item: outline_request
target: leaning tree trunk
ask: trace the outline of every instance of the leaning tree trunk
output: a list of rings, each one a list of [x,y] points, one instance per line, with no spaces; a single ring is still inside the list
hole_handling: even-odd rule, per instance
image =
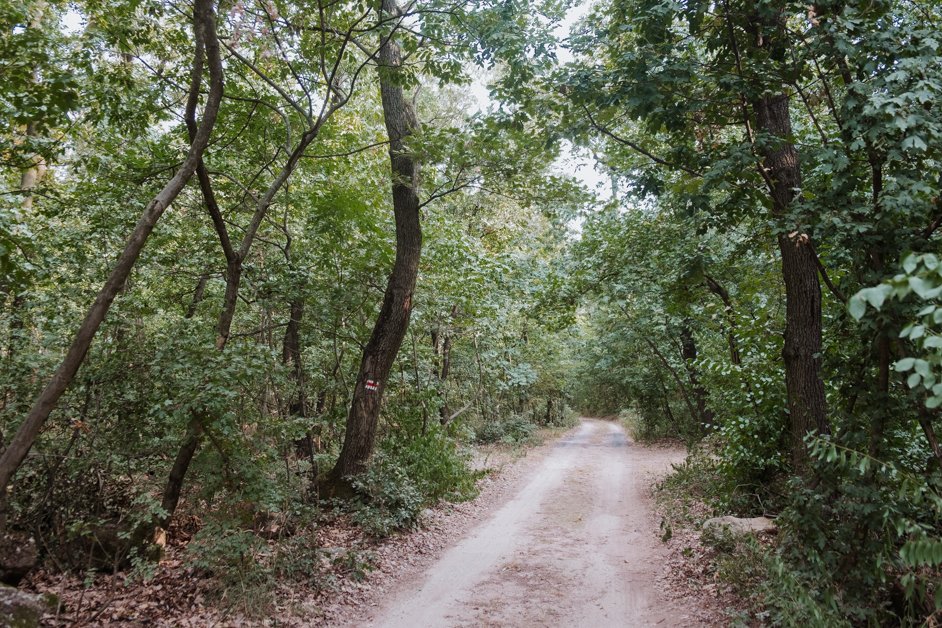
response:
[[[803,438],[810,432],[829,433],[824,386],[821,378],[822,324],[821,293],[815,256],[809,235],[796,231],[779,234],[778,238],[786,297],[786,320],[783,351],[788,409],[791,423],[792,457],[796,468],[803,467],[807,455]],[[764,171],[769,185],[774,215],[779,218],[786,217],[801,186],[800,164],[797,150],[790,140],[792,133],[788,95],[774,94],[761,97],[754,102],[758,130],[767,136],[760,145]]]
[[[210,85],[202,121],[184,162],[164,188],[150,201],[136,225],[121,255],[78,330],[63,360],[44,389],[36,399],[32,408],[9,445],[0,457],[0,496],[4,493],[12,477],[22,463],[48,417],[71,382],[82,363],[89,348],[115,297],[125,284],[144,245],[165,209],[172,203],[191,177],[206,147],[218,113],[223,83],[222,67],[215,27],[215,15],[212,0],[197,0],[194,9],[194,26],[196,49],[190,98],[187,107],[196,107],[201,80],[204,53],[209,67]]]
[[[421,252],[422,236],[419,212],[420,203],[417,191],[419,164],[405,146],[405,140],[417,130],[418,123],[410,101],[405,98],[402,87],[394,80],[402,65],[401,51],[392,34],[383,39],[378,54],[380,85],[384,117],[390,144],[393,202],[396,232],[396,255],[393,270],[389,277],[380,312],[369,340],[364,350],[348,417],[343,447],[336,464],[329,474],[325,488],[334,492],[346,488],[347,478],[363,471],[373,451],[382,397],[389,373],[408,329]],[[394,16],[401,12],[393,0],[382,0],[382,14]]]
[[[736,337],[736,321],[732,302],[728,291],[715,279],[709,275],[704,274],[705,282],[708,289],[722,300],[727,321],[727,331],[726,336],[730,354],[730,359],[735,366],[741,366],[742,363],[741,356]]]

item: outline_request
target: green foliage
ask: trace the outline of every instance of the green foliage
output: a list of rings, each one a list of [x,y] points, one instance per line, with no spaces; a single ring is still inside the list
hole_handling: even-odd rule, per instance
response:
[[[510,445],[518,445],[528,442],[535,436],[536,426],[525,418],[518,415],[514,415],[504,420],[486,422],[477,429],[475,433],[476,440],[480,443],[500,443]]]
[[[205,524],[187,547],[193,566],[214,577],[216,585],[215,593],[224,605],[237,608],[249,616],[262,616],[274,601],[274,575],[269,565],[270,551],[266,543],[251,530],[234,528],[226,521],[210,521]]]
[[[354,510],[354,520],[375,536],[385,536],[394,531],[411,527],[417,523],[419,515],[423,509],[443,499],[458,501],[469,499],[476,495],[476,479],[480,476],[469,470],[469,455],[438,429],[433,429],[429,433],[412,438],[397,437],[384,441],[382,450],[375,455],[367,471],[354,479],[354,487],[363,502]]]
[[[906,380],[908,387],[924,398],[925,407],[933,411],[942,405],[942,298],[942,270],[938,256],[931,254],[910,255],[903,261],[901,273],[875,287],[862,289],[849,300],[848,311],[857,320],[862,320],[867,313],[867,305],[872,306],[876,311],[880,311],[888,299],[906,302],[912,322],[900,331],[899,338],[910,341],[906,344],[912,348],[912,354],[897,360],[893,368],[897,373],[909,373]]]
[[[425,501],[415,481],[410,478],[405,468],[383,457],[377,456],[367,471],[356,478],[353,487],[363,496],[365,501],[354,513],[354,520],[372,534],[376,536],[385,536],[394,531],[411,527],[416,523]]]

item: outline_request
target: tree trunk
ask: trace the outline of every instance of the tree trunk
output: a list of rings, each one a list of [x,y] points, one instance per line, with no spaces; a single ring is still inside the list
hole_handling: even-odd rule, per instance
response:
[[[108,279],[100,291],[77,332],[64,358],[45,388],[36,399],[32,408],[9,445],[0,457],[0,496],[4,493],[13,475],[22,463],[46,420],[73,379],[114,299],[126,282],[143,247],[165,209],[172,203],[191,177],[206,147],[217,116],[223,85],[222,67],[215,27],[215,14],[211,0],[197,0],[194,9],[194,26],[196,49],[190,98],[187,107],[196,107],[202,74],[204,53],[209,65],[210,85],[202,121],[184,162],[171,179],[147,206],[135,227]]]
[[[803,467],[807,456],[803,439],[809,432],[830,433],[824,387],[820,373],[820,354],[822,350],[822,328],[821,293],[817,267],[810,237],[806,234],[797,231],[778,235],[786,297],[786,320],[783,351],[788,408],[791,425],[793,463],[798,468]],[[759,145],[773,206],[773,215],[778,218],[786,217],[801,186],[800,166],[798,152],[790,140],[792,133],[788,96],[783,93],[760,97],[754,103],[758,130],[768,136]]]
[[[199,278],[193,293],[190,304],[188,307],[184,317],[188,319],[193,318],[199,305],[203,301],[205,294],[205,289],[208,281],[209,275],[204,272]]]
[[[304,311],[304,299],[298,296],[290,304],[289,320],[285,332],[282,349],[282,363],[292,367],[292,374],[296,387],[296,391],[289,404],[289,412],[291,416],[306,417],[308,404],[305,389],[305,380],[301,357],[300,326]],[[300,457],[312,459],[314,454],[313,438],[309,427],[304,438],[296,440],[294,444],[296,453]]]
[[[392,191],[396,230],[396,255],[393,270],[389,277],[381,309],[369,341],[364,350],[348,417],[343,447],[337,462],[328,477],[328,490],[343,489],[347,478],[364,470],[373,450],[382,397],[387,378],[408,329],[421,252],[422,236],[419,211],[420,203],[417,191],[419,167],[415,156],[409,153],[404,142],[419,126],[410,101],[405,98],[402,87],[390,75],[400,72],[402,61],[400,48],[391,35],[382,40],[378,55],[380,84],[384,117],[390,144],[390,154],[393,184]],[[382,0],[382,15],[399,15],[399,9],[393,0]]]
[[[689,412],[691,419],[697,420],[698,416],[696,407],[692,402],[689,396],[685,385],[677,372],[659,349],[655,343],[648,338],[644,337],[645,341],[653,353],[660,361],[674,380]]]
[[[306,399],[304,387],[303,367],[301,357],[300,326],[304,312],[304,299],[299,297],[291,301],[289,319],[284,336],[282,357],[283,363],[292,365],[296,385],[298,389],[297,394],[291,404],[291,414],[299,416],[306,416]]]
[[[727,343],[729,348],[731,361],[735,366],[740,366],[742,362],[737,340],[735,334],[736,324],[732,302],[728,292],[725,287],[709,275],[704,275],[707,288],[714,294],[720,298],[724,305],[724,310],[727,320]]]
[[[451,336],[449,332],[445,337],[442,343],[442,366],[439,375],[439,383],[442,390],[443,398],[442,404],[439,410],[440,421],[443,425],[447,424],[451,413],[447,397],[447,392],[443,389],[450,372],[450,358],[452,343]]]
[[[700,421],[702,425],[708,428],[712,428],[714,424],[714,414],[707,404],[707,393],[700,381],[694,363],[697,358],[697,349],[694,337],[687,321],[684,321],[680,329],[681,350],[688,376],[694,396]]]
[[[441,366],[436,375],[443,398],[442,406],[439,409],[440,421],[442,425],[446,425],[451,419],[451,411],[449,406],[445,384],[450,374],[452,341],[452,336],[453,332],[451,324],[455,319],[458,313],[458,306],[456,303],[452,308],[449,318],[448,325],[444,333],[444,338],[441,344]]]
[[[37,154],[30,158],[30,166],[21,173],[20,190],[24,195],[21,205],[22,209],[27,210],[32,209],[34,197],[33,191],[41,182],[47,170],[46,160],[41,155]],[[29,138],[37,136],[35,125],[31,123],[26,127],[26,134]]]

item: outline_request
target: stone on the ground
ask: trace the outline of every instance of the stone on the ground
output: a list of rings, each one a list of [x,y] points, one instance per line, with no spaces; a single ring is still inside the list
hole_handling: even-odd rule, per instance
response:
[[[11,587],[0,585],[0,628],[35,628],[39,626],[43,614],[47,607],[42,597],[24,592]]]
[[[754,534],[759,534],[774,531],[775,527],[775,523],[770,519],[766,517],[742,518],[731,516],[724,516],[710,519],[704,522],[702,526],[702,532],[714,535],[720,535],[727,531],[735,535]]]
[[[0,583],[15,586],[35,567],[37,560],[37,551],[34,539],[25,534],[18,532],[0,533]]]
[[[433,520],[435,515],[435,511],[431,509],[426,508],[419,513],[417,517],[417,522],[423,526],[428,524]]]

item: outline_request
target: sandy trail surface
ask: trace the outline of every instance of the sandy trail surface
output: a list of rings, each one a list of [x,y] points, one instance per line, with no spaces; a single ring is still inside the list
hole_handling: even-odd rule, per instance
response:
[[[656,535],[657,523],[652,520],[647,493],[652,473],[660,474],[683,458],[683,451],[645,448],[631,443],[619,424],[584,418],[579,426],[555,443],[539,464],[528,471],[509,500],[450,547],[431,566],[419,573],[405,574],[366,623],[361,619],[357,625],[398,628],[508,626],[700,626],[694,610],[661,594],[655,580],[662,571],[667,554]]]

